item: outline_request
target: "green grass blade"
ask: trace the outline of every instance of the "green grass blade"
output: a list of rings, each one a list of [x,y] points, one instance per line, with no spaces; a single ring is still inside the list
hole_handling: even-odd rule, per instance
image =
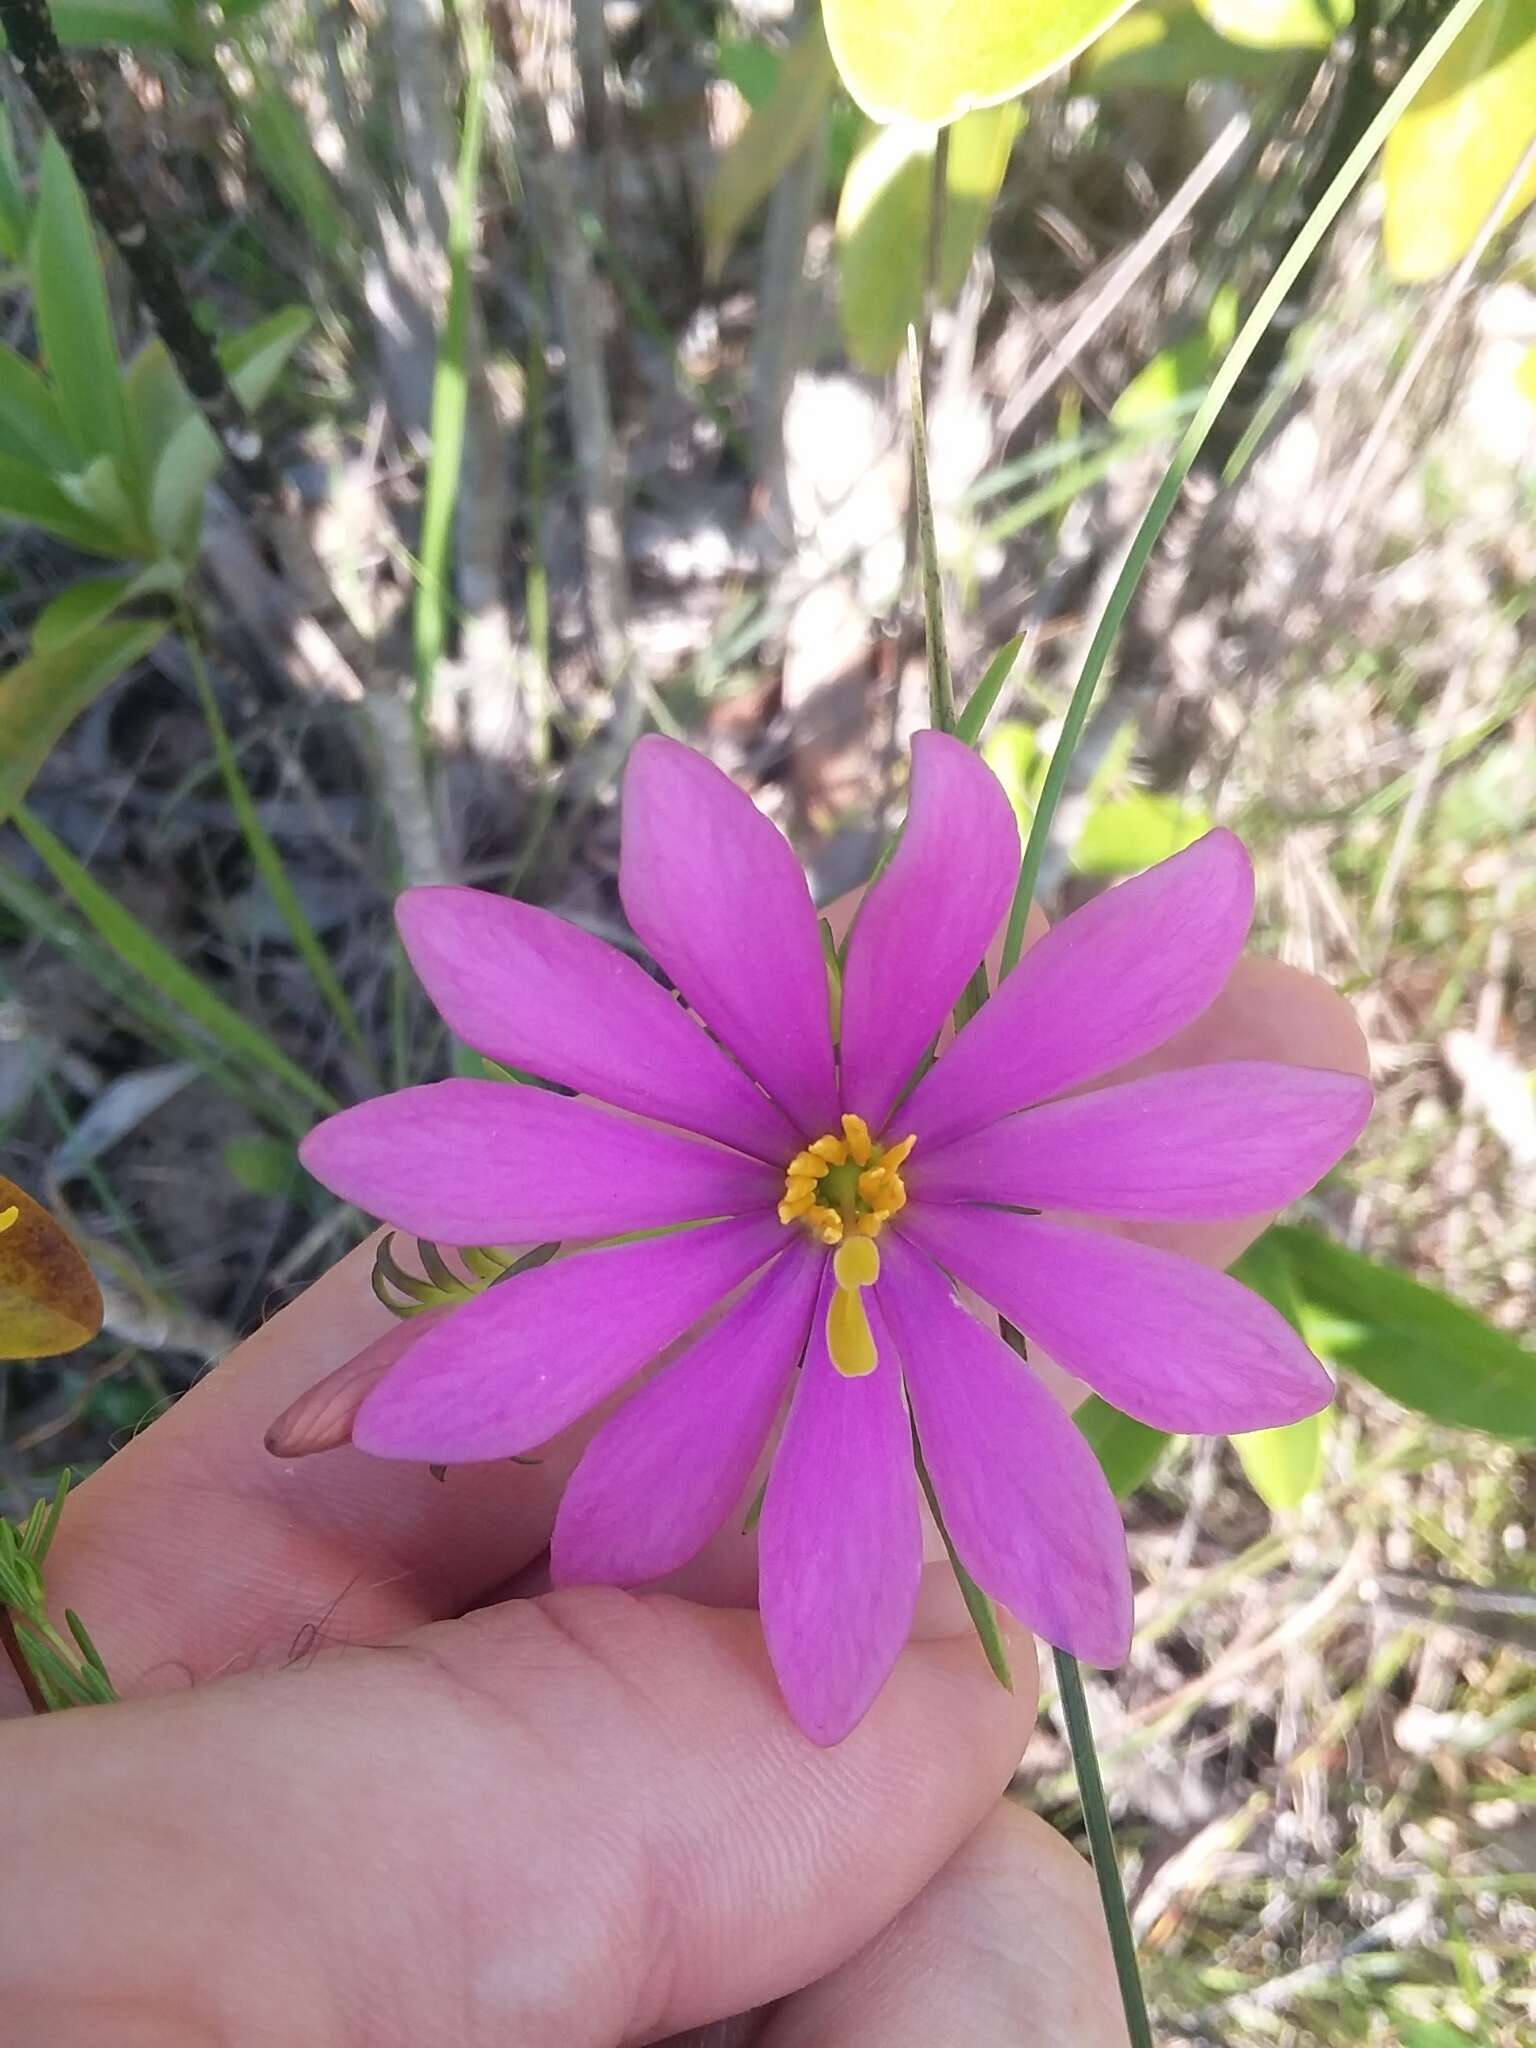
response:
[[[246,783],[216,697],[201,646],[198,622],[186,613],[181,621],[182,637],[214,751],[228,795],[254,863],[294,943],[347,1039],[366,1061],[371,1058],[363,1031],[352,1005],[290,881],[281,854],[263,824]]]
[[[987,720],[1011,675],[1024,641],[1024,636],[1019,634],[1005,643],[991,661],[956,722],[956,736],[972,747],[979,746]]]
[[[137,918],[118,902],[24,805],[14,813],[14,822],[56,883],[110,950],[161,996],[188,1017],[239,1065],[271,1076],[299,1098],[328,1113],[339,1106],[332,1095],[284,1054],[261,1029],[240,1015],[168,952]]]
[[[913,485],[920,555],[928,670],[930,723],[934,729],[953,734],[956,729],[956,714],[943,611],[942,583],[929,483],[922,384],[923,360],[914,332],[908,329],[911,392]]]
[[[1040,866],[1071,762],[1094,695],[1138,585],[1194,461],[1231,396],[1243,372],[1297,280],[1378,155],[1392,129],[1449,48],[1477,12],[1484,0],[1458,0],[1403,74],[1287,250],[1219,368],[1204,399],[1185,432],[1137,530],[1094,633],[1047,774],[1024,855],[1004,948],[1002,971],[1006,974],[1017,964]]]
[[[450,605],[451,547],[468,412],[470,292],[476,198],[485,126],[485,97],[490,68],[489,41],[482,26],[473,38],[454,200],[448,234],[450,277],[447,305],[437,351],[431,406],[431,456],[427,476],[413,623],[417,714],[424,715],[438,664],[447,641]]]

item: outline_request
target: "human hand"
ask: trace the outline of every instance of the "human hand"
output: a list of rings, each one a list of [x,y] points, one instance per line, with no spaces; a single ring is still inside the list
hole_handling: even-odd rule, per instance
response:
[[[0,1922],[0,2010],[16,2039],[70,2044],[317,2043],[592,2044],[658,2040],[784,1999],[770,2015],[706,2038],[799,2048],[1039,2038],[1107,2048],[1124,2040],[1091,1877],[1043,1823],[998,1799],[1027,1738],[1036,1689],[1029,1645],[1014,1643],[1015,1695],[1002,1693],[965,1635],[914,1642],[861,1728],[828,1752],[806,1743],[780,1707],[752,1616],[704,1604],[742,1592],[751,1545],[733,1531],[691,1571],[687,1599],[586,1590],[498,1599],[534,1566],[589,1423],[530,1466],[461,1468],[447,1479],[343,1451],[294,1465],[268,1459],[261,1438],[273,1415],[381,1328],[361,1252],[342,1262],[80,1490],[49,1559],[53,1596],[82,1611],[129,1703],[0,1730],[9,1858]],[[1266,1056],[1357,1071],[1359,1040],[1344,1008],[1314,981],[1253,961],[1157,1064]],[[1225,1264],[1259,1224],[1162,1227],[1160,1240]]]

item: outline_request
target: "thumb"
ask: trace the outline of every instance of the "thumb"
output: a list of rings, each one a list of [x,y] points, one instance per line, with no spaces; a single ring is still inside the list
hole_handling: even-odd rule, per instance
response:
[[[755,1617],[584,1588],[432,1625],[383,1648],[328,1652],[311,1664],[103,1710],[8,1726],[0,1750],[12,1810],[0,1988],[19,2038],[83,2040],[109,2014],[115,2044],[366,2042],[373,2048],[450,2039],[461,2048],[598,2048],[663,2036],[772,1999],[826,1973],[865,1944],[916,1894],[993,1806],[1023,1746],[1034,1706],[1029,1642],[1014,1645],[1020,1692],[1003,1693],[968,1640],[912,1644],[867,1721],[837,1749],[816,1749],[790,1723],[773,1686]]]

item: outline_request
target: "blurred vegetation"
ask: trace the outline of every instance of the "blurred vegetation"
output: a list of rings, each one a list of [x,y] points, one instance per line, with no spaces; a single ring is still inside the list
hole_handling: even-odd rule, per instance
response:
[[[1071,759],[1040,879],[1054,913],[1227,822],[1256,852],[1263,947],[1346,988],[1371,1041],[1382,1107],[1358,1155],[1240,1265],[1341,1375],[1327,1418],[1236,1442],[1169,1443],[1097,1404],[1084,1421],[1124,1494],[1142,1592],[1132,1664],[1091,1694],[1158,2023],[1170,2040],[1435,2048],[1536,2039],[1536,1568],[1529,1549],[1536,1414],[1536,866],[1536,0],[1481,0],[1368,165],[1371,139],[1451,10],[1431,0],[1073,0],[936,13],[916,0],[498,4],[397,0],[327,11],[292,0],[0,0],[8,53],[0,62],[0,1143],[6,1170],[73,1228],[101,1285],[103,1333],[70,1357],[0,1373],[0,1508],[17,1518],[19,1570],[42,1555],[63,1467],[90,1468],[362,1231],[301,1174],[294,1143],[325,1108],[449,1069],[455,1054],[406,973],[388,916],[399,883],[454,876],[542,901],[626,944],[615,888],[615,776],[640,730],[682,732],[729,768],[795,839],[824,898],[862,880],[900,803],[903,745],[928,709],[903,357],[909,326],[923,337],[935,528],[962,716],[1029,823],[1099,622],[1181,434],[1200,428]],[[1048,1717],[1019,1790],[1073,1824],[1067,1750]],[[1308,224],[1327,229],[1262,319],[1254,310]]]

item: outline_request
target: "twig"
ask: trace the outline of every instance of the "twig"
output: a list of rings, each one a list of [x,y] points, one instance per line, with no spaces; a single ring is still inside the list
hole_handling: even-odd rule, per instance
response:
[[[1068,330],[1051,348],[1048,359],[1009,400],[1000,417],[1001,435],[1012,436],[1110,320],[1240,152],[1250,132],[1249,116],[1240,113],[1227,122],[1199,161],[1144,233],[1111,267],[1103,283]]]

